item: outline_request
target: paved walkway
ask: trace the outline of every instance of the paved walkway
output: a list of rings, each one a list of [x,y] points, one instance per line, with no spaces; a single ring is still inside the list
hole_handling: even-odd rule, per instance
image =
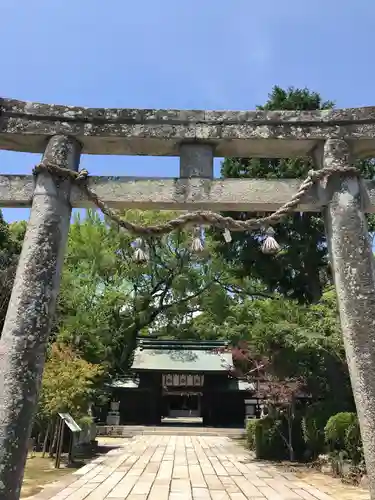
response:
[[[329,500],[369,500],[369,494],[363,490],[343,485],[337,480],[320,474],[308,473],[304,479],[275,466],[254,460],[239,444],[226,437],[200,436],[158,436],[138,436],[125,441],[120,448],[113,450],[74,473],[75,479],[58,492],[48,488],[38,497],[53,500],[201,500]]]

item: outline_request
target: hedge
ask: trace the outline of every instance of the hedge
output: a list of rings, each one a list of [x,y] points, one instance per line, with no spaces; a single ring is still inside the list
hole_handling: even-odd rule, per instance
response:
[[[316,409],[312,407],[302,419],[296,417],[293,422],[292,443],[296,460],[316,458],[316,456],[324,450],[324,445],[328,446],[328,451],[332,453],[344,452],[346,457],[356,464],[363,462],[363,452],[358,420],[355,413],[343,412],[333,415],[329,418],[320,411],[321,407],[317,405]],[[288,426],[285,418],[274,419],[273,417],[268,416],[261,419],[252,419],[247,422],[246,435],[248,447],[253,451],[257,459],[280,460],[290,459],[288,447],[283,437],[288,438]]]

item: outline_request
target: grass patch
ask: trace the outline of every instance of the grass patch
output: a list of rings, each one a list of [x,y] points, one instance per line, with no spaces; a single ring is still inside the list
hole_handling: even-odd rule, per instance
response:
[[[55,460],[48,457],[42,458],[41,453],[35,453],[34,457],[27,458],[23,483],[21,491],[21,498],[25,498],[36,494],[40,492],[46,484],[57,481],[64,476],[73,472],[74,472],[74,468],[63,467],[59,469],[54,469],[54,464]],[[77,464],[77,468],[82,466]]]
[[[48,457],[47,453],[44,459],[41,452],[36,452],[33,457],[28,457],[27,459],[23,483],[21,491],[21,498],[26,498],[38,494],[48,484],[59,480],[75,471],[91,461],[97,455],[88,456],[84,458],[77,458],[77,463],[68,467],[65,466],[67,458],[66,454],[62,455],[61,469],[54,469],[55,459]],[[117,438],[99,437],[98,440],[99,447],[104,447],[98,450],[99,453],[106,453],[109,449],[117,447],[124,443],[125,438]]]

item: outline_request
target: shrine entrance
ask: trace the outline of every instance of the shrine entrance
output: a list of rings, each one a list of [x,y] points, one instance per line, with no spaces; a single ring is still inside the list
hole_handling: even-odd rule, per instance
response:
[[[166,401],[167,414],[166,417],[173,418],[196,418],[201,417],[201,393],[186,392],[182,393],[176,392],[171,394],[165,395]]]
[[[164,413],[163,418],[201,418],[201,399],[203,395],[202,391],[204,386],[205,376],[201,373],[196,373],[177,372],[173,373],[164,373],[161,378],[162,384],[162,394]],[[197,359],[193,359],[198,356],[193,354],[193,351],[178,351],[180,360],[184,360],[183,363],[187,369],[187,363],[190,363],[192,368]]]

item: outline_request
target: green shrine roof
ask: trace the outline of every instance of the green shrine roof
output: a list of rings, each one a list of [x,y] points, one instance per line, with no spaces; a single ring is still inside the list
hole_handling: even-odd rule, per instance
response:
[[[217,350],[226,344],[222,342],[173,341],[139,339],[137,348],[134,353],[134,359],[131,369],[135,371],[144,370],[163,371],[218,372],[225,372],[232,364],[232,354],[227,352],[221,353]]]
[[[125,377],[127,378],[113,380],[111,383],[105,384],[108,387],[115,389],[138,389],[139,387],[139,382],[140,384],[139,378],[133,379],[135,378]]]

